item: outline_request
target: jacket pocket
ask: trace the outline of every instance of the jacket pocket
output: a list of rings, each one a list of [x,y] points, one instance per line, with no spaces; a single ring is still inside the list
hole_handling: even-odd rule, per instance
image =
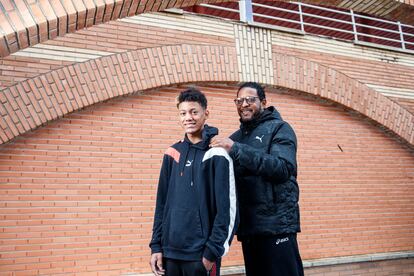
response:
[[[193,210],[188,208],[176,208],[171,210],[168,223],[169,227],[164,228],[169,232],[163,233],[166,237],[165,243],[162,245],[169,247],[177,249],[192,250],[197,250],[203,247],[205,242],[201,225],[198,209]]]
[[[292,202],[296,203],[298,200],[298,189],[294,182],[288,181],[281,184],[275,185],[273,185],[273,195],[274,201],[275,203]]]

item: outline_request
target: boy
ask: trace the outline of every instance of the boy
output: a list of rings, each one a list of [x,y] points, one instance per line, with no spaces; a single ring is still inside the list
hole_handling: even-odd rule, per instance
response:
[[[209,148],[210,139],[218,133],[218,129],[205,124],[209,114],[206,96],[194,87],[179,93],[177,106],[179,113],[180,123],[185,132],[185,139],[168,148],[164,155],[158,187],[152,239],[150,243],[151,255],[150,266],[155,275],[181,276],[188,275],[219,275],[221,257],[227,253],[234,232],[236,213],[236,194],[232,160],[223,148]]]

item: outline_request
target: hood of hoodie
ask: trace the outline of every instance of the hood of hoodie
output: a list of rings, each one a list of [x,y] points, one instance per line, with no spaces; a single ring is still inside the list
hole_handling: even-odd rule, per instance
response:
[[[189,146],[202,150],[205,150],[209,148],[209,146],[211,138],[218,134],[218,129],[215,127],[208,126],[206,123],[202,131],[202,141],[198,142],[199,143],[194,144],[188,139],[187,135],[185,135],[184,142],[189,144]]]
[[[208,126],[206,123],[202,131],[202,140],[194,145],[188,138],[186,134],[183,141],[184,148],[182,153],[184,157],[185,155],[184,161],[180,162],[179,166],[180,168],[181,175],[183,175],[184,168],[187,160],[191,151],[196,151],[200,150],[203,151],[207,151],[209,148],[209,146],[211,138],[218,134],[218,129],[214,127]]]
[[[240,128],[243,130],[250,130],[254,128],[263,122],[268,120],[277,119],[281,120],[282,118],[280,114],[276,109],[273,105],[267,108],[257,117],[247,122],[244,122],[240,120],[241,123]]]

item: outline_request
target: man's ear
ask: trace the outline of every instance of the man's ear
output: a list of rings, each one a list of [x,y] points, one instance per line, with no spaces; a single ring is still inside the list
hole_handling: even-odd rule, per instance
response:
[[[263,108],[267,108],[266,107],[267,102],[266,99],[262,99],[264,100],[261,100],[261,104]]]
[[[207,109],[206,108],[205,113],[206,119],[208,119],[209,115],[209,110]]]

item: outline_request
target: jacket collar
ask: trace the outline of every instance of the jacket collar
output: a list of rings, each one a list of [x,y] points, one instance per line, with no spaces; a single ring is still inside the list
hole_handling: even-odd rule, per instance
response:
[[[252,120],[247,122],[243,122],[240,120],[241,123],[240,128],[243,130],[249,130],[253,129],[263,122],[268,120],[277,119],[281,120],[282,118],[280,114],[274,106],[270,106],[262,111],[260,115],[256,118],[252,119]]]

